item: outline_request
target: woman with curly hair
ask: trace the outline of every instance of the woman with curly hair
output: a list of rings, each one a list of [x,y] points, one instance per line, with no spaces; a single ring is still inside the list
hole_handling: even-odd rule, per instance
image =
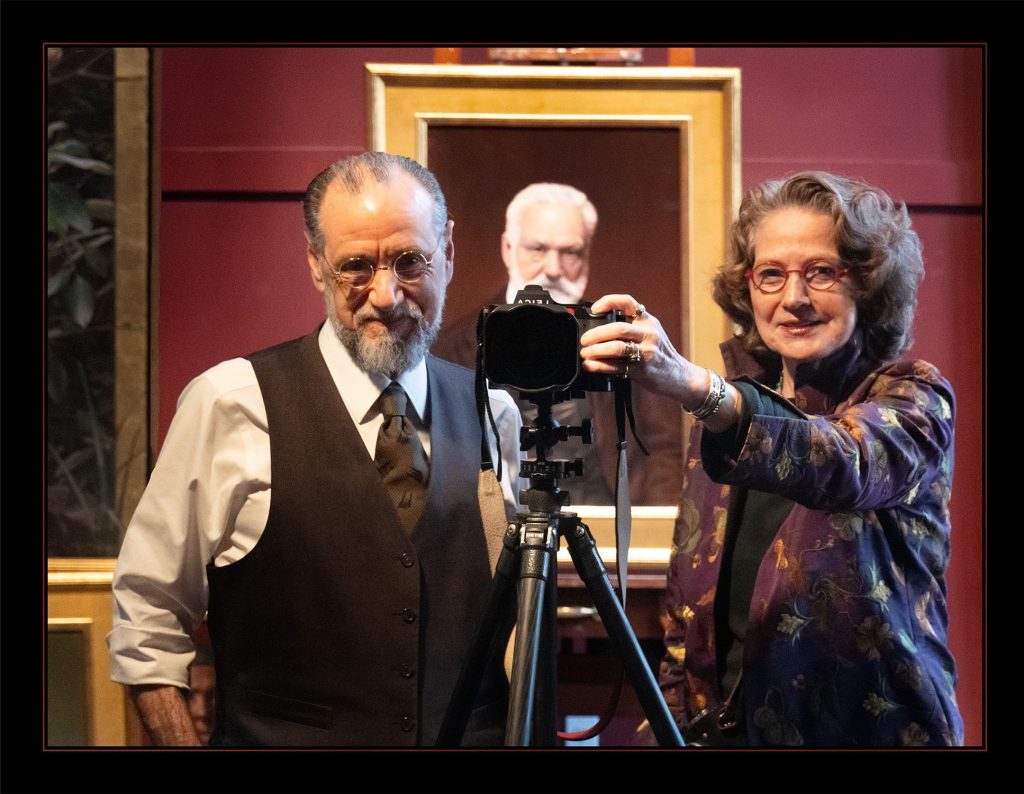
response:
[[[807,172],[761,184],[745,195],[731,231],[731,256],[714,277],[714,299],[735,323],[736,336],[722,345],[726,378],[678,355],[657,319],[630,295],[608,295],[593,304],[594,313],[618,309],[632,320],[591,329],[581,340],[586,371],[625,374],[672,398],[695,417],[667,578],[665,655],[660,668],[661,689],[688,742],[711,745],[836,747],[962,744],[963,726],[955,698],[956,666],[947,645],[946,573],[950,551],[949,503],[953,465],[954,393],[937,369],[925,361],[900,359],[911,343],[918,282],[923,276],[922,247],[905,208],[873,185],[823,172]]]

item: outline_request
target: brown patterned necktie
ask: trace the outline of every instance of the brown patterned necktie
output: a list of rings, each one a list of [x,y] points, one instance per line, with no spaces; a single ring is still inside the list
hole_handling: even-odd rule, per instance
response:
[[[375,455],[375,463],[385,486],[391,496],[403,525],[410,532],[420,517],[426,498],[429,475],[429,463],[424,449],[416,431],[406,414],[407,406],[407,395],[399,384],[392,382],[381,394],[379,407],[384,419],[378,434]]]

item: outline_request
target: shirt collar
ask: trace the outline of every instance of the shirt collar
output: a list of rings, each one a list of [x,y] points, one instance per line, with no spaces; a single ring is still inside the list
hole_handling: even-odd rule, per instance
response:
[[[386,376],[368,373],[359,368],[335,333],[330,322],[323,322],[318,338],[319,348],[337,388],[350,414],[357,423],[362,423],[376,416],[378,412],[376,404],[380,394],[391,381]],[[401,374],[397,380],[404,389],[417,416],[423,424],[427,424],[427,406],[428,380],[425,359],[421,359],[414,367]]]
[[[827,413],[846,398],[868,373],[880,364],[864,356],[863,331],[858,327],[844,345],[823,359],[798,366],[796,373],[796,396],[792,401],[798,408],[809,413]],[[728,377],[746,376],[770,388],[776,389],[781,380],[782,362],[776,353],[752,354],[744,349],[739,338],[734,337],[721,344],[721,349]]]

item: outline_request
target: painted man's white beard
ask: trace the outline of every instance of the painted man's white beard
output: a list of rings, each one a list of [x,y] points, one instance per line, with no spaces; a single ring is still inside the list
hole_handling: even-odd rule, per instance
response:
[[[539,285],[549,292],[555,302],[563,304],[578,304],[582,299],[587,283],[587,275],[583,274],[574,282],[563,276],[552,278],[543,273],[539,274],[528,282],[524,280],[518,270],[514,268],[509,270],[509,281],[506,293],[506,303],[511,304],[519,290],[523,288],[527,283]]]

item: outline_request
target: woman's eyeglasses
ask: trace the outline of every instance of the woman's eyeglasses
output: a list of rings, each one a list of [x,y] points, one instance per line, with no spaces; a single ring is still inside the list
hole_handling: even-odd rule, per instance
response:
[[[770,294],[779,292],[783,289],[790,273],[798,273],[810,288],[819,291],[827,290],[833,286],[848,272],[846,268],[826,262],[814,262],[802,269],[785,269],[771,264],[759,266],[747,271],[746,276],[757,289],[763,293]]]

